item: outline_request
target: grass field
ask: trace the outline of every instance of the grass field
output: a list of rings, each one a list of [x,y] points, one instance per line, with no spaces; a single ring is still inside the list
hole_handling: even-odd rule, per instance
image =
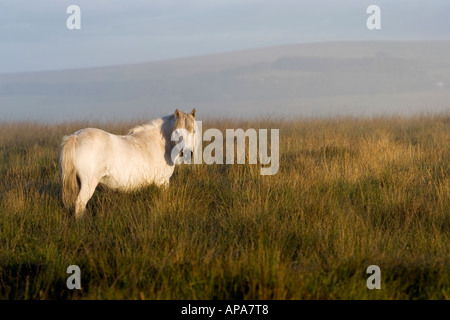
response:
[[[96,124],[92,123],[73,123],[54,125],[26,123],[0,123],[0,299],[450,299],[450,114],[404,117],[306,119],[287,121],[256,120],[252,121],[216,120],[203,122],[204,130],[209,127],[224,128],[280,128],[280,170],[275,176],[261,176],[259,165],[183,165],[176,168],[167,192],[152,186],[130,195],[106,190],[96,191],[89,204],[86,218],[78,222],[62,208],[59,199],[58,157],[62,136],[88,126],[100,127],[116,134],[124,134],[133,123]],[[81,268],[82,290],[68,290],[66,267],[75,264]],[[381,290],[367,290],[368,265],[378,265],[381,269]]]

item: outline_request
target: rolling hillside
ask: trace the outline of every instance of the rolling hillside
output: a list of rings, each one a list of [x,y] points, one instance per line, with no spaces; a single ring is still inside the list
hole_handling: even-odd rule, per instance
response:
[[[336,115],[406,114],[450,110],[450,41],[433,41],[427,42],[345,42],[304,44],[265,48],[165,61],[128,65],[85,69],[16,74],[0,74],[0,119],[6,121],[26,118],[44,121],[79,120],[93,119],[98,121],[160,116],[172,112],[177,106],[184,109],[196,106],[202,116],[235,116],[239,117],[274,116],[278,117]]]

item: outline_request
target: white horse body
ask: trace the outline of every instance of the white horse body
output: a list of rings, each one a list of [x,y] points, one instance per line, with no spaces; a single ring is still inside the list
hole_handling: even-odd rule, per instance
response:
[[[195,108],[190,115],[177,110],[174,115],[155,120],[149,124],[134,128],[126,135],[115,135],[99,129],[91,128],[82,129],[69,136],[64,137],[60,160],[61,171],[62,193],[63,201],[67,208],[75,207],[75,214],[78,218],[83,215],[86,204],[94,192],[98,184],[121,191],[131,191],[153,183],[159,186],[168,187],[170,178],[174,171],[174,163],[171,157],[172,146],[171,135],[175,128],[185,128],[188,120],[194,122]]]
[[[167,184],[169,179],[173,172],[174,168],[173,164],[168,164],[164,157],[165,151],[163,139],[143,139],[142,135],[134,134],[122,136],[114,135],[99,129],[87,128],[77,132],[70,137],[81,141],[77,145],[77,152],[75,160],[75,166],[82,169],[78,171],[80,176],[86,175],[91,177],[101,184],[113,189],[117,189],[123,191],[131,191],[150,183],[154,183],[158,185]],[[89,166],[93,163],[97,163],[97,166]]]

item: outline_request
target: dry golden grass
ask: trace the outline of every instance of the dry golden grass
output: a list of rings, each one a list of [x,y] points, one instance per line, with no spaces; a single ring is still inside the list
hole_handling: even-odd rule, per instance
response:
[[[132,194],[123,194],[106,190],[96,192],[88,205],[87,219],[76,221],[63,210],[59,202],[58,156],[61,137],[83,127],[94,126],[124,134],[134,124],[122,123],[110,124],[74,123],[55,125],[24,123],[0,124],[0,297],[4,299],[252,299],[449,299],[450,295],[450,115],[443,114],[408,118],[384,117],[369,119],[339,118],[283,121],[267,120],[204,120],[204,131],[208,128],[276,128],[280,128],[280,170],[275,176],[260,176],[259,165],[182,165],[176,169],[169,190],[163,191],[153,186]],[[80,265],[82,275],[82,291],[71,291],[66,288],[66,267],[72,264]],[[368,290],[366,268],[373,264],[380,266],[382,275],[382,290]]]

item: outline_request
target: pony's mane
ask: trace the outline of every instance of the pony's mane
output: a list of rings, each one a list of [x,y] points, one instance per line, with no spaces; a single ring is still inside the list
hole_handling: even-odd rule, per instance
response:
[[[128,135],[138,133],[143,131],[150,132],[157,128],[162,126],[162,124],[169,120],[173,120],[174,116],[175,115],[168,115],[161,118],[158,118],[151,121],[151,122],[147,124],[139,125],[129,130]]]

